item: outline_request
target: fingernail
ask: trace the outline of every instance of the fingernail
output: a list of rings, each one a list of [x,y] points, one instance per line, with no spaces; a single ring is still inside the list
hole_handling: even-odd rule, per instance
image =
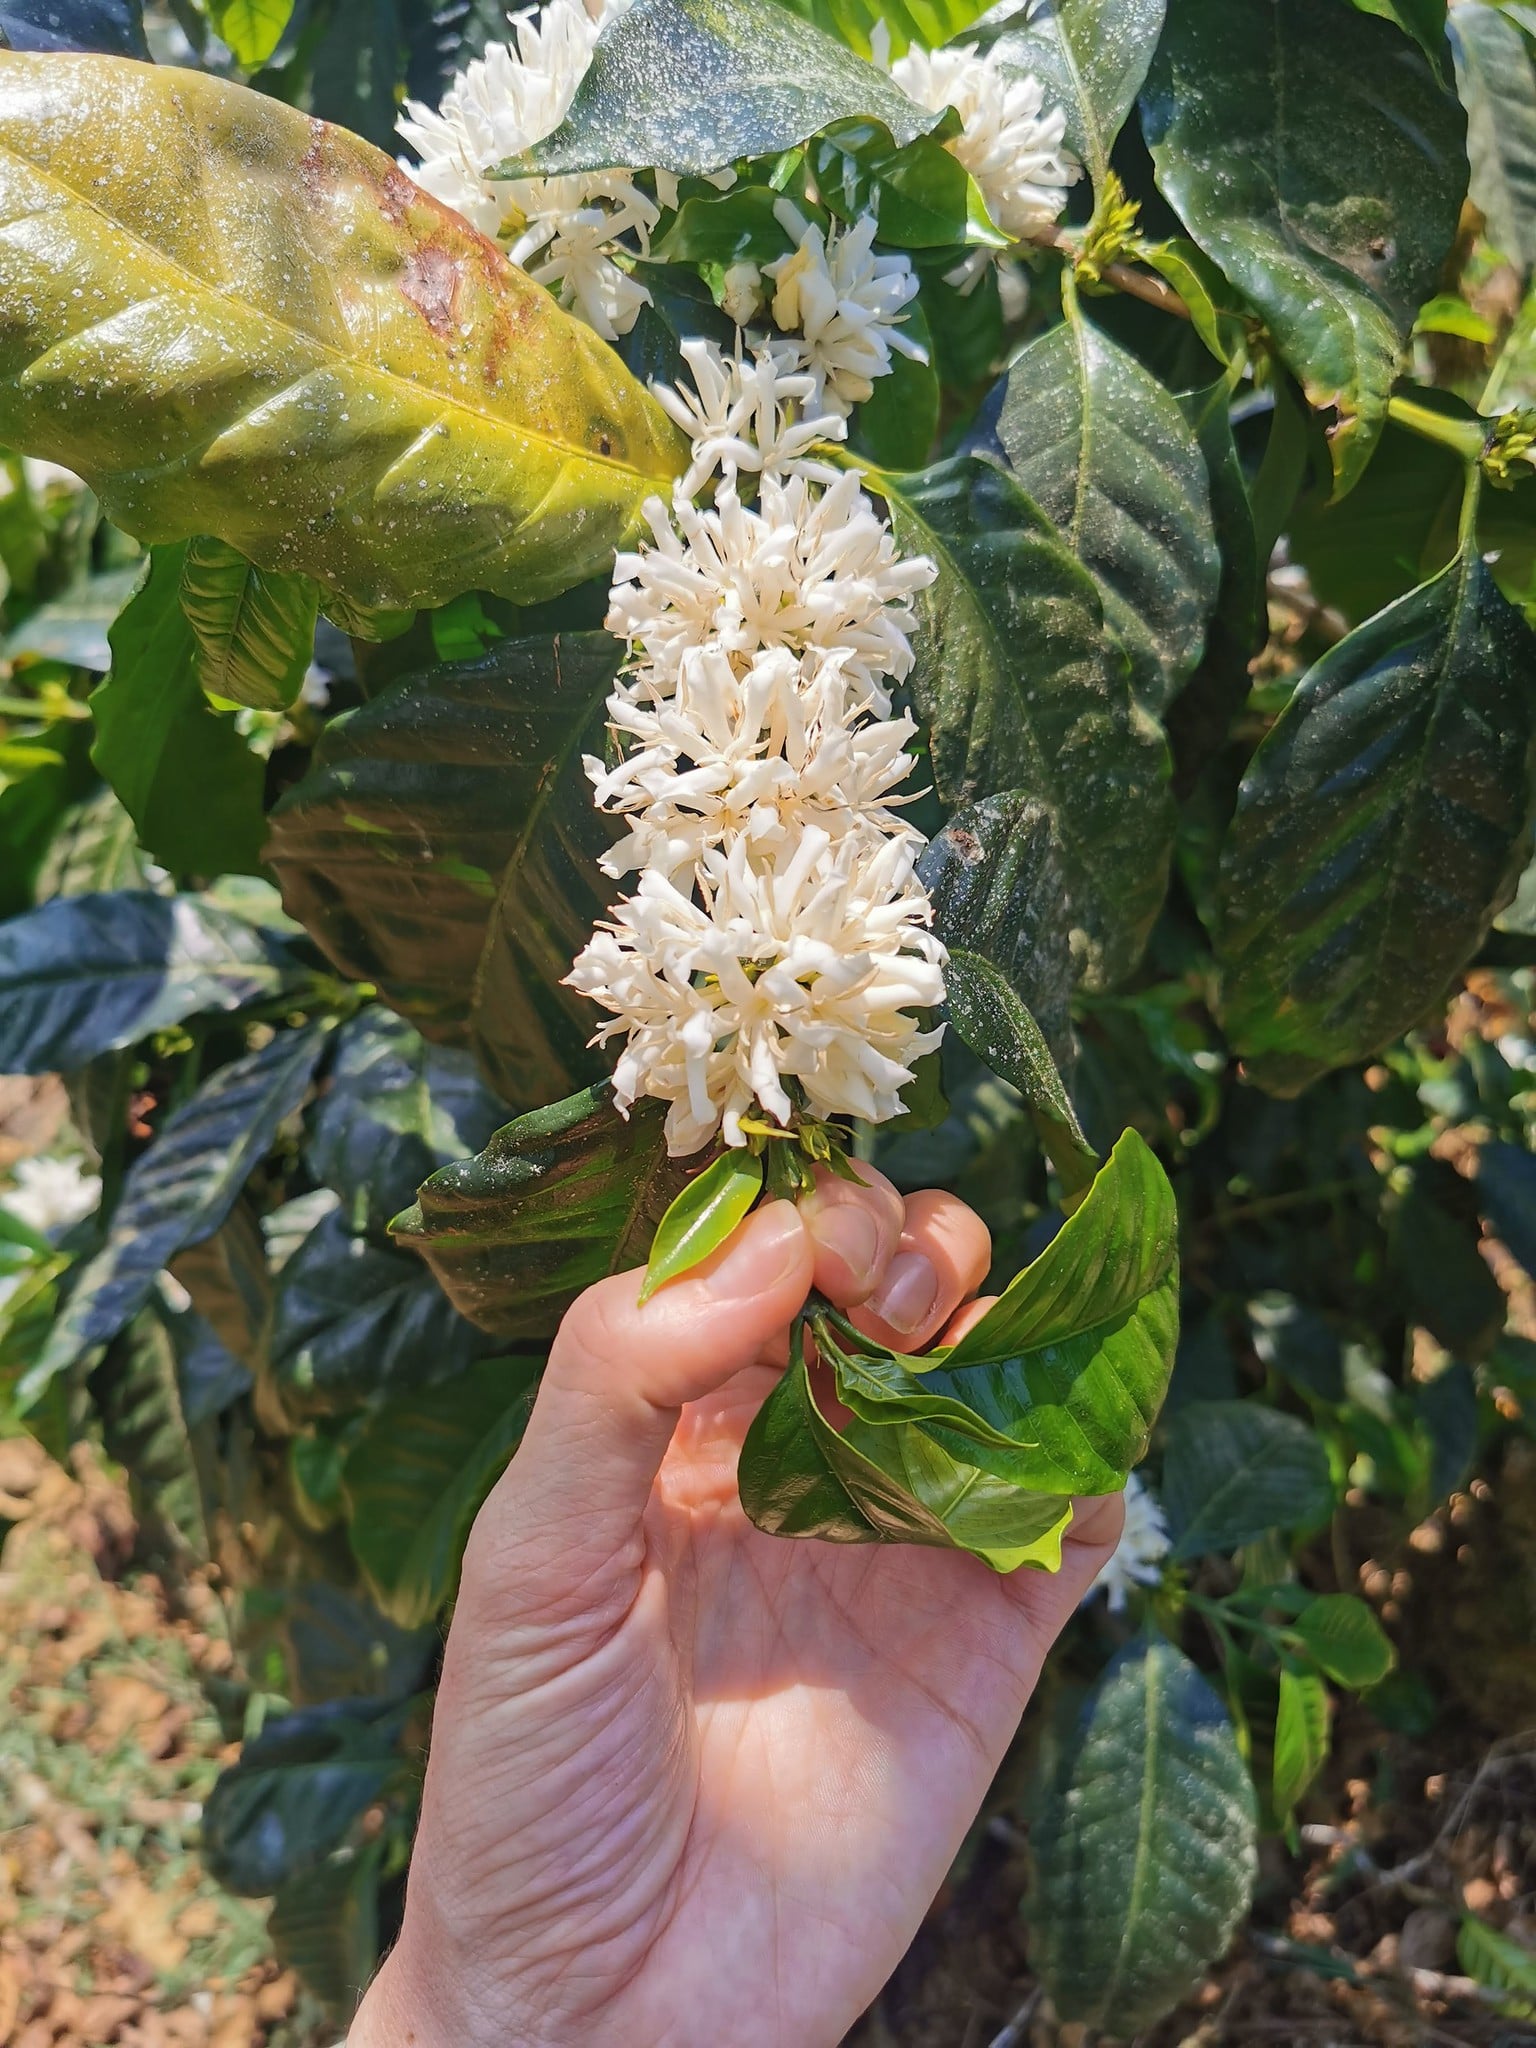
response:
[[[766,1292],[783,1280],[805,1259],[805,1233],[797,1209],[787,1201],[774,1201],[750,1217],[717,1264],[701,1278],[708,1293],[715,1298],[748,1298]]]
[[[925,1254],[913,1251],[898,1252],[891,1262],[882,1287],[869,1302],[868,1307],[887,1324],[904,1335],[915,1331],[932,1315],[938,1297],[939,1281],[937,1270]]]
[[[806,1227],[816,1244],[842,1261],[856,1281],[868,1282],[872,1278],[879,1247],[879,1228],[875,1219],[860,1201],[847,1201],[828,1204],[808,1202],[802,1205],[801,1214]]]

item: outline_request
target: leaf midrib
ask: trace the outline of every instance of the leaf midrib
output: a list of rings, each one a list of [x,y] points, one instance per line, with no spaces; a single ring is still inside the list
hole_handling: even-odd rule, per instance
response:
[[[1118,1948],[1099,2007],[1100,2021],[1113,2011],[1134,1940],[1138,1934],[1155,1820],[1157,1775],[1161,1752],[1159,1714],[1162,1692],[1157,1643],[1150,1644],[1143,1659],[1145,1731],[1142,1756],[1143,1772],[1131,1882]]]
[[[480,411],[437,386],[415,380],[355,353],[348,353],[305,329],[286,321],[231,288],[209,283],[167,250],[145,238],[94,199],[6,143],[0,142],[0,155],[23,167],[92,213],[131,246],[149,252],[178,277],[188,280],[192,296],[226,300],[315,352],[320,361],[345,365],[355,374],[360,372],[465,417],[482,431],[488,426],[564,452],[568,457],[629,476],[656,481],[655,477],[631,463],[584,448],[528,424],[519,424],[496,413]],[[265,394],[258,403],[266,407],[313,373],[313,366],[280,390]],[[144,304],[151,295],[145,294],[132,300],[131,308]],[[4,382],[13,383],[31,367],[30,363]],[[75,330],[58,340],[76,339]],[[529,279],[529,290],[543,290]]]

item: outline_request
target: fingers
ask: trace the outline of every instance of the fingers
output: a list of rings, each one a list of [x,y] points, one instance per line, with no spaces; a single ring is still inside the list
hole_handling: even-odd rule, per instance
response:
[[[635,1566],[641,1519],[682,1405],[711,1392],[747,1366],[802,1306],[812,1282],[813,1247],[793,1204],[776,1200],[755,1211],[711,1258],[638,1306],[641,1273],[632,1271],[600,1281],[580,1296],[560,1325],[522,1446],[483,1511],[472,1535],[461,1602],[479,1587],[517,1586],[525,1603],[565,1588],[590,1600],[594,1581],[612,1564]]]
[[[1075,1498],[1072,1522],[1063,1543],[1061,1570],[1055,1575],[1027,1570],[1019,1571],[1004,1581],[1045,1653],[1085,1597],[1098,1574],[1115,1549],[1124,1526],[1124,1494]]]
[[[964,1300],[978,1289],[992,1261],[990,1235],[980,1217],[952,1195],[927,1189],[906,1198],[904,1222],[897,1249],[861,1308],[851,1318],[867,1334],[899,1351],[916,1351],[930,1343]]]
[[[898,1191],[886,1177],[866,1162],[849,1162],[860,1178],[858,1186],[823,1167],[817,1169],[815,1189],[800,1198],[799,1210],[815,1251],[814,1286],[839,1307],[850,1307],[866,1300],[886,1271],[898,1247],[905,1220],[904,1204]]]
[[[947,1346],[954,1346],[978,1323],[995,1304],[1000,1297],[993,1295],[978,1297],[963,1304],[949,1320],[943,1329],[941,1341]]]

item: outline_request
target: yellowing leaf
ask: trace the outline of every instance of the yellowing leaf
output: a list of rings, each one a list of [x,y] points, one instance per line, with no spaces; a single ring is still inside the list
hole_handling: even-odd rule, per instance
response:
[[[84,474],[116,522],[147,542],[214,534],[263,568],[305,572],[370,606],[433,605],[472,587],[531,602],[601,572],[636,525],[640,503],[684,466],[683,443],[617,356],[458,216],[423,194],[387,156],[353,136],[239,86],[195,73],[100,56],[0,54],[0,439]]]

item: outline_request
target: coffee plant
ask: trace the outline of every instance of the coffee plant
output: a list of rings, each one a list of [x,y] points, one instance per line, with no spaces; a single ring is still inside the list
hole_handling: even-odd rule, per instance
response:
[[[271,1899],[277,1950],[345,2014],[388,1940],[407,1862],[436,1661],[470,1522],[517,1445],[555,1324],[585,1284],[646,1261],[657,1287],[712,1249],[760,1195],[872,1159],[903,1188],[952,1187],[992,1229],[1000,1303],[954,1348],[904,1358],[813,1301],[805,1323],[850,1420],[820,1412],[803,1342],[742,1456],[743,1505],[781,1538],[958,1544],[1000,1569],[1051,1568],[1076,1495],[1131,1489],[1127,1542],[1054,1660],[1065,1700],[1031,1795],[1030,1959],[1061,2015],[1124,2037],[1157,2022],[1223,1952],[1251,1903],[1261,1831],[1293,1835],[1342,1688],[1389,1729],[1433,1724],[1434,1696],[1359,1592],[1352,1513],[1410,1528],[1530,1430],[1536,1393],[1536,1028],[1536,293],[1536,10],[1507,0],[907,0],[557,0],[513,32],[485,0],[173,0],[0,3],[0,589],[0,1075],[63,1077],[69,1120],[0,1197],[0,1417],[60,1454],[90,1435],[130,1476],[148,1554],[230,1649],[216,1701],[245,1748],[205,1810],[205,1855],[234,1891]],[[847,885],[877,868],[910,920],[881,1016],[779,1025],[768,1078],[731,1034],[780,968],[752,953],[738,996],[688,953],[668,998],[708,1028],[647,1024],[615,976],[656,971],[663,941],[635,908],[667,869],[698,922],[735,886],[696,832],[708,735],[664,739],[685,683],[651,683],[686,601],[645,581],[698,569],[715,517],[717,618],[751,616],[743,547],[823,549],[751,642],[858,685],[815,729],[880,755]],[[1461,1960],[1498,1998],[1522,1995],[1507,1939],[1469,1916]],[[785,626],[842,576],[843,624]],[[781,966],[827,912],[821,895],[775,941]],[[785,983],[808,1012],[835,979],[826,963]],[[668,746],[669,808],[635,783]],[[774,828],[821,848],[823,811]]]

